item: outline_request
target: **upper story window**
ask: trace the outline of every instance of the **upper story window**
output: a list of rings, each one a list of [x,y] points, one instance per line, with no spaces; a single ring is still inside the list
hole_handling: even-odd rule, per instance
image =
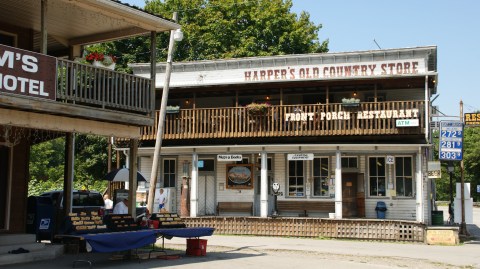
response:
[[[174,159],[164,159],[163,162],[163,177],[164,187],[175,187],[176,185],[176,160]]]
[[[289,160],[288,163],[288,196],[293,197],[304,197],[305,195],[305,190],[304,167],[304,161],[295,161]]]
[[[341,160],[342,168],[358,168],[358,158],[356,157],[342,157]]]
[[[203,160],[199,160],[198,171],[208,172],[206,171],[211,172],[215,171],[215,161],[212,159],[201,159]]]
[[[329,177],[329,159],[328,157],[325,157],[321,158],[314,158],[313,163],[313,195],[316,196],[329,196],[328,175]]]
[[[369,192],[370,196],[386,196],[386,174],[385,157],[369,157]]]
[[[395,157],[395,174],[396,194],[397,196],[406,197],[413,197],[413,172],[412,157]]]

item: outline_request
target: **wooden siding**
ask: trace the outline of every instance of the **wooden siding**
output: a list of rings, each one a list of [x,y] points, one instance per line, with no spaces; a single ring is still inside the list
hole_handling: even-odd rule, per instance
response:
[[[424,101],[393,101],[391,102],[364,102],[355,107],[346,107],[340,104],[293,105],[277,106],[271,106],[264,115],[251,115],[245,107],[192,109],[183,109],[176,113],[166,114],[164,140],[183,139],[233,138],[248,137],[281,137],[304,136],[316,137],[327,136],[356,136],[379,135],[400,135],[425,134],[425,106]],[[396,128],[396,118],[360,118],[359,113],[369,111],[409,110],[418,109],[419,127]],[[142,134],[142,140],[155,140],[159,114],[157,110],[154,126],[143,127]],[[349,118],[343,119],[327,119],[328,115],[341,113],[349,113]],[[298,119],[292,120],[292,116]]]

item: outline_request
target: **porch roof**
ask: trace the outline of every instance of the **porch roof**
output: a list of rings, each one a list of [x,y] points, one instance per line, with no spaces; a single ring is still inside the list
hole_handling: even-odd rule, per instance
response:
[[[76,45],[99,43],[148,33],[152,31],[159,32],[181,28],[179,24],[146,12],[142,10],[114,0],[51,0],[47,2],[47,10],[46,19],[48,38],[48,49],[49,53]],[[41,0],[2,0],[0,6],[0,24],[23,29],[34,30],[33,51],[39,51],[41,26]]]

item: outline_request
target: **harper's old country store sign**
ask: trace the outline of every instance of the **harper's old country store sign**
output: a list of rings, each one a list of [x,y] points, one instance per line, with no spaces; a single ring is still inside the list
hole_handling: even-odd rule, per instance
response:
[[[0,92],[54,100],[56,99],[56,58],[28,51],[0,45]]]
[[[202,70],[190,71],[189,69],[172,73],[171,86],[175,87],[201,85],[218,85],[264,81],[277,81],[275,82],[287,81],[334,79],[358,78],[367,77],[377,77],[426,74],[427,70],[425,59],[413,59],[358,62],[350,64],[346,63],[338,64],[294,64],[287,63],[277,68],[273,67],[259,68],[246,68],[251,64],[246,61],[232,65],[238,68],[224,69],[220,72],[213,70]],[[157,75],[157,85],[163,85],[164,75]]]

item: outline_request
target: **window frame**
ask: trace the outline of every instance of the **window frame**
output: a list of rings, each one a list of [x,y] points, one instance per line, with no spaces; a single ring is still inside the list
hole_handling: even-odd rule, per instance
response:
[[[387,174],[388,170],[386,166],[386,156],[368,156],[368,193],[369,197],[386,197],[387,195]],[[371,170],[370,159],[375,158],[377,163],[379,159],[383,159],[384,174],[382,177],[376,170],[376,175],[371,175]],[[383,176],[383,181],[384,188],[383,195],[379,195],[380,191],[379,182]],[[372,179],[376,179],[376,195],[372,193]]]
[[[287,192],[286,197],[290,197],[291,198],[295,197],[298,198],[305,198],[306,196],[306,191],[305,172],[306,168],[305,161],[301,160],[287,160],[287,183],[286,190]],[[290,176],[290,162],[300,163],[301,161],[302,165],[302,174],[300,175],[295,174],[294,176]],[[291,187],[290,180],[293,177],[297,181],[295,185],[297,187]],[[297,184],[299,179],[303,181],[301,184]],[[295,165],[295,170],[298,170],[297,165]],[[291,188],[295,188],[295,190],[291,190]],[[290,193],[294,193],[293,195]],[[299,190],[301,189],[302,191]]]
[[[330,157],[326,156],[314,156],[314,160],[312,160],[312,167],[311,171],[312,183],[312,197],[321,198],[325,198],[330,197],[329,188],[330,168]],[[327,187],[325,194],[326,195],[321,195],[321,192],[322,188],[320,187],[320,195],[315,195],[316,187],[315,189],[317,179],[321,180],[320,181],[319,185],[322,186],[322,179]],[[320,174],[319,176],[315,176],[315,159],[320,159]],[[326,175],[323,175],[321,166],[322,166],[322,160],[325,160],[326,158],[327,164],[327,168]]]
[[[414,185],[415,187],[414,166],[414,156],[408,155],[397,155],[399,156],[395,156],[395,166],[394,173],[395,193],[396,197],[403,198],[411,198],[415,197],[415,190]],[[399,176],[397,173],[397,168],[398,162],[397,158],[400,158],[404,160],[406,158],[410,158],[410,176],[405,176],[403,175]],[[411,195],[405,195],[405,191],[404,192],[403,195],[399,195],[398,190],[398,186],[397,181],[400,177],[403,182],[403,189],[406,190],[405,185],[405,181],[407,177],[411,180],[411,187],[410,185],[411,191]],[[405,168],[405,164],[403,167]],[[403,169],[404,171],[405,173],[405,169]]]
[[[162,161],[162,175],[161,173],[163,180],[163,188],[176,187],[177,177],[177,160],[174,158],[163,158]],[[166,172],[166,167],[165,162],[168,162],[166,161],[171,162],[173,161],[173,173],[170,171]],[[171,185],[172,181],[171,183],[172,178],[171,177],[173,174],[173,186]],[[168,185],[167,182],[167,176],[165,175],[168,175]],[[169,167],[172,167],[170,164]]]

